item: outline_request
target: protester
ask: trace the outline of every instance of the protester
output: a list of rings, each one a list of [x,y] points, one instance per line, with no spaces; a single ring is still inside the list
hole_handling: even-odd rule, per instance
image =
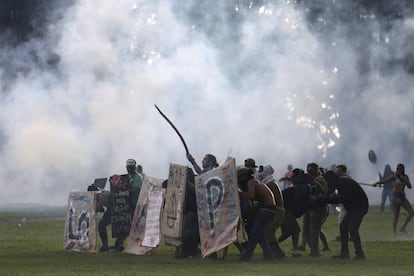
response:
[[[142,185],[143,180],[141,175],[136,172],[136,161],[133,159],[128,159],[126,162],[126,169],[128,173],[129,202],[131,220],[134,214],[139,195]],[[98,232],[102,242],[102,245],[99,251],[101,252],[108,251],[110,248],[108,243],[107,226],[111,224],[111,209],[110,192],[107,193],[109,194],[105,194],[105,200],[101,204],[106,207],[104,214],[98,225]],[[122,236],[118,236],[116,240],[114,246],[111,248],[117,251],[124,251],[123,243],[126,237]]]
[[[347,168],[348,167],[344,164],[338,164],[340,165],[335,165],[335,167],[330,167],[340,176],[349,176]],[[338,222],[339,226],[345,216],[346,215],[346,211],[343,205],[342,204],[338,204],[336,208],[336,209],[338,212]],[[341,239],[340,235],[337,235],[336,239],[335,237],[335,241],[341,241]],[[333,186],[329,185],[329,189],[332,189],[332,187]]]
[[[276,203],[273,194],[267,185],[262,184],[253,177],[254,171],[247,168],[241,168],[237,171],[237,175],[240,189],[239,190],[240,197],[244,197],[257,202],[258,206],[253,225],[251,230],[245,252],[243,254],[240,258],[240,261],[250,261],[253,255],[257,242],[262,247],[264,256],[266,260],[274,260],[275,257],[269,244],[267,234],[267,229],[274,218],[276,207]]]
[[[255,172],[254,173],[253,175],[255,179],[256,177],[257,179],[257,166],[255,160],[256,159],[251,158],[247,158],[246,160],[245,158],[244,165],[245,167],[250,169]]]
[[[279,182],[283,182],[283,190],[285,189],[293,186],[292,179],[291,181],[293,166],[290,164],[288,164],[287,169],[287,171],[285,172],[283,177],[279,179]]]
[[[200,241],[198,219],[197,212],[197,208],[195,186],[194,182],[195,178],[193,170],[191,168],[187,168],[187,172],[186,191],[183,212],[182,242],[182,243],[175,255],[176,258],[189,258],[200,255],[200,251],[199,246]]]
[[[385,182],[382,187],[381,198],[380,211],[383,212],[384,210],[385,204],[387,200],[388,199],[391,211],[392,209],[392,198],[394,185],[394,181],[392,179],[391,181]],[[383,174],[379,173],[379,181],[381,181],[385,180],[393,175],[394,175],[394,173],[391,168],[392,167],[388,164],[387,164],[384,169],[384,170]]]
[[[140,191],[142,186],[143,180],[143,176],[137,172],[136,160],[132,159],[128,159],[126,162],[126,169],[128,173],[129,177],[130,202],[131,218],[133,218],[137,203]]]
[[[203,159],[202,162],[202,170],[199,166],[192,155],[189,152],[187,155],[187,158],[191,164],[192,164],[194,169],[197,173],[197,174],[201,174],[211,170],[219,166],[219,165],[215,156],[211,154],[206,154]]]
[[[328,207],[326,202],[324,199],[328,194],[328,185],[325,179],[321,176],[321,172],[317,163],[309,163],[307,166],[307,171],[312,180],[309,184],[311,185],[311,202],[308,240],[310,248],[310,256],[315,257],[321,256],[319,245],[319,238],[320,240],[322,226],[327,217],[328,213]],[[326,241],[325,234],[321,234],[325,243]]]
[[[367,195],[358,183],[349,176],[339,176],[336,172],[328,171],[324,177],[329,184],[337,189],[337,194],[330,194],[327,198],[327,203],[342,203],[346,212],[345,216],[340,224],[341,250],[341,254],[333,256],[333,258],[342,259],[349,259],[350,257],[348,244],[350,235],[354,245],[356,255],[355,260],[365,260],[365,254],[362,248],[359,230],[363,218],[368,211],[369,205]]]
[[[411,188],[412,186],[409,179],[408,175],[405,174],[405,168],[403,164],[398,164],[396,168],[396,173],[386,179],[376,182],[373,186],[382,185],[390,181],[394,181],[393,195],[392,202],[394,216],[393,221],[393,232],[396,233],[397,226],[400,213],[400,208],[403,207],[408,213],[408,214],[403,225],[400,229],[400,232],[406,233],[406,227],[407,225],[414,215],[414,210],[410,203],[406,197],[405,192],[405,187]]]
[[[137,166],[137,172],[143,177],[141,178],[145,178],[145,173],[143,171],[143,166],[139,164]]]
[[[284,216],[284,204],[283,197],[278,184],[273,176],[274,172],[273,166],[269,165],[259,166],[258,176],[258,180],[268,186],[272,192],[274,196],[276,205],[275,216],[273,221],[270,225],[268,231],[268,237],[269,243],[274,253],[276,258],[283,258],[287,256],[282,250],[279,245],[278,240],[276,236],[276,232],[283,222]]]
[[[192,165],[197,174],[201,174],[209,171],[219,166],[219,165],[215,156],[211,154],[206,154],[203,159],[202,162],[202,168],[198,165],[193,156],[189,153],[187,153],[187,158]],[[211,254],[210,253],[209,258],[215,259],[218,257],[217,252],[215,252]]]
[[[292,180],[293,186],[286,189],[282,191],[283,198],[284,202],[285,214],[283,222],[281,226],[281,234],[278,239],[279,244],[291,236],[292,244],[292,257],[301,257],[298,248],[299,238],[299,234],[301,230],[299,225],[297,221],[297,218],[301,217],[309,210],[310,206],[310,199],[311,191],[309,185],[303,184],[306,182],[305,177],[304,170],[297,168],[292,171]]]

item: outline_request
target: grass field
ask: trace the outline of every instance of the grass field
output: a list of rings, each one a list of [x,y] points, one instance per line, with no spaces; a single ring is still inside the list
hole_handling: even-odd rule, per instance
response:
[[[332,250],[324,252],[322,257],[318,258],[308,257],[306,251],[301,258],[293,258],[289,256],[284,259],[271,262],[262,259],[261,249],[257,246],[254,257],[250,263],[238,263],[238,252],[234,245],[230,247],[227,257],[223,260],[204,259],[200,257],[189,259],[177,259],[173,258],[174,248],[167,246],[162,243],[152,256],[137,256],[113,252],[99,253],[79,253],[63,251],[63,239],[65,208],[53,210],[6,212],[0,212],[0,275],[414,275],[414,220],[408,227],[409,234],[392,235],[391,226],[392,214],[388,209],[383,215],[379,212],[378,207],[372,207],[364,220],[360,230],[367,259],[363,261],[345,260],[335,260],[330,257],[337,254],[339,249],[339,242],[333,241],[338,232],[338,228],[336,215],[330,215],[324,227]],[[287,240],[281,244],[286,253],[290,253],[291,240]],[[400,219],[401,223],[405,216],[404,212]],[[353,244],[349,248],[353,253]]]

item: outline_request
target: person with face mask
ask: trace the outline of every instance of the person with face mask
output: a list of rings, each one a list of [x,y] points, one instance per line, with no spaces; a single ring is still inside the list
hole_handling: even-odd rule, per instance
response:
[[[133,159],[128,159],[126,162],[126,169],[128,173],[129,200],[131,220],[133,218],[140,191],[142,186],[143,178],[136,170],[136,161]],[[111,224],[111,200],[107,200],[108,204],[101,220],[98,225],[98,232],[102,242],[102,247],[100,248],[100,252],[108,251],[109,249],[113,249],[116,251],[123,251],[123,244],[126,237],[122,236],[117,237],[116,241],[114,246],[109,247],[108,243],[107,226]]]

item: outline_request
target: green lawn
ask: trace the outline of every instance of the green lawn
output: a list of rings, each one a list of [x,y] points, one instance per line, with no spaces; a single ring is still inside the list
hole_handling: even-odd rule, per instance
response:
[[[123,254],[114,252],[98,253],[63,252],[64,210],[35,212],[26,211],[0,213],[0,275],[157,275],[412,275],[414,270],[413,250],[414,246],[414,220],[407,228],[410,233],[406,235],[401,234],[393,235],[391,229],[392,214],[387,209],[385,214],[380,214],[377,207],[372,207],[362,224],[361,233],[364,248],[367,257],[367,261],[341,260],[335,260],[330,257],[338,252],[340,242],[333,241],[338,232],[338,228],[336,215],[329,216],[324,228],[330,242],[331,251],[323,252],[323,257],[317,258],[308,257],[306,251],[300,259],[290,257],[273,262],[263,261],[260,247],[256,249],[254,259],[249,263],[238,263],[238,253],[235,247],[231,246],[225,260],[218,260],[197,258],[187,259],[177,259],[173,258],[174,248],[161,244],[152,256],[140,256]],[[292,243],[288,240],[280,245],[288,254]],[[404,219],[405,214],[401,215],[400,221]],[[351,251],[354,246],[350,245]]]

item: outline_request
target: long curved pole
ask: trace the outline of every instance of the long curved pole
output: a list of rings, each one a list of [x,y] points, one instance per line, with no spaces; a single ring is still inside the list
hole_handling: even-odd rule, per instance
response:
[[[184,146],[187,155],[189,152],[188,148],[184,139],[178,130],[175,126],[163,112],[159,109],[157,105],[155,105],[155,107],[158,111],[163,117],[170,125],[175,131],[179,137]]]

